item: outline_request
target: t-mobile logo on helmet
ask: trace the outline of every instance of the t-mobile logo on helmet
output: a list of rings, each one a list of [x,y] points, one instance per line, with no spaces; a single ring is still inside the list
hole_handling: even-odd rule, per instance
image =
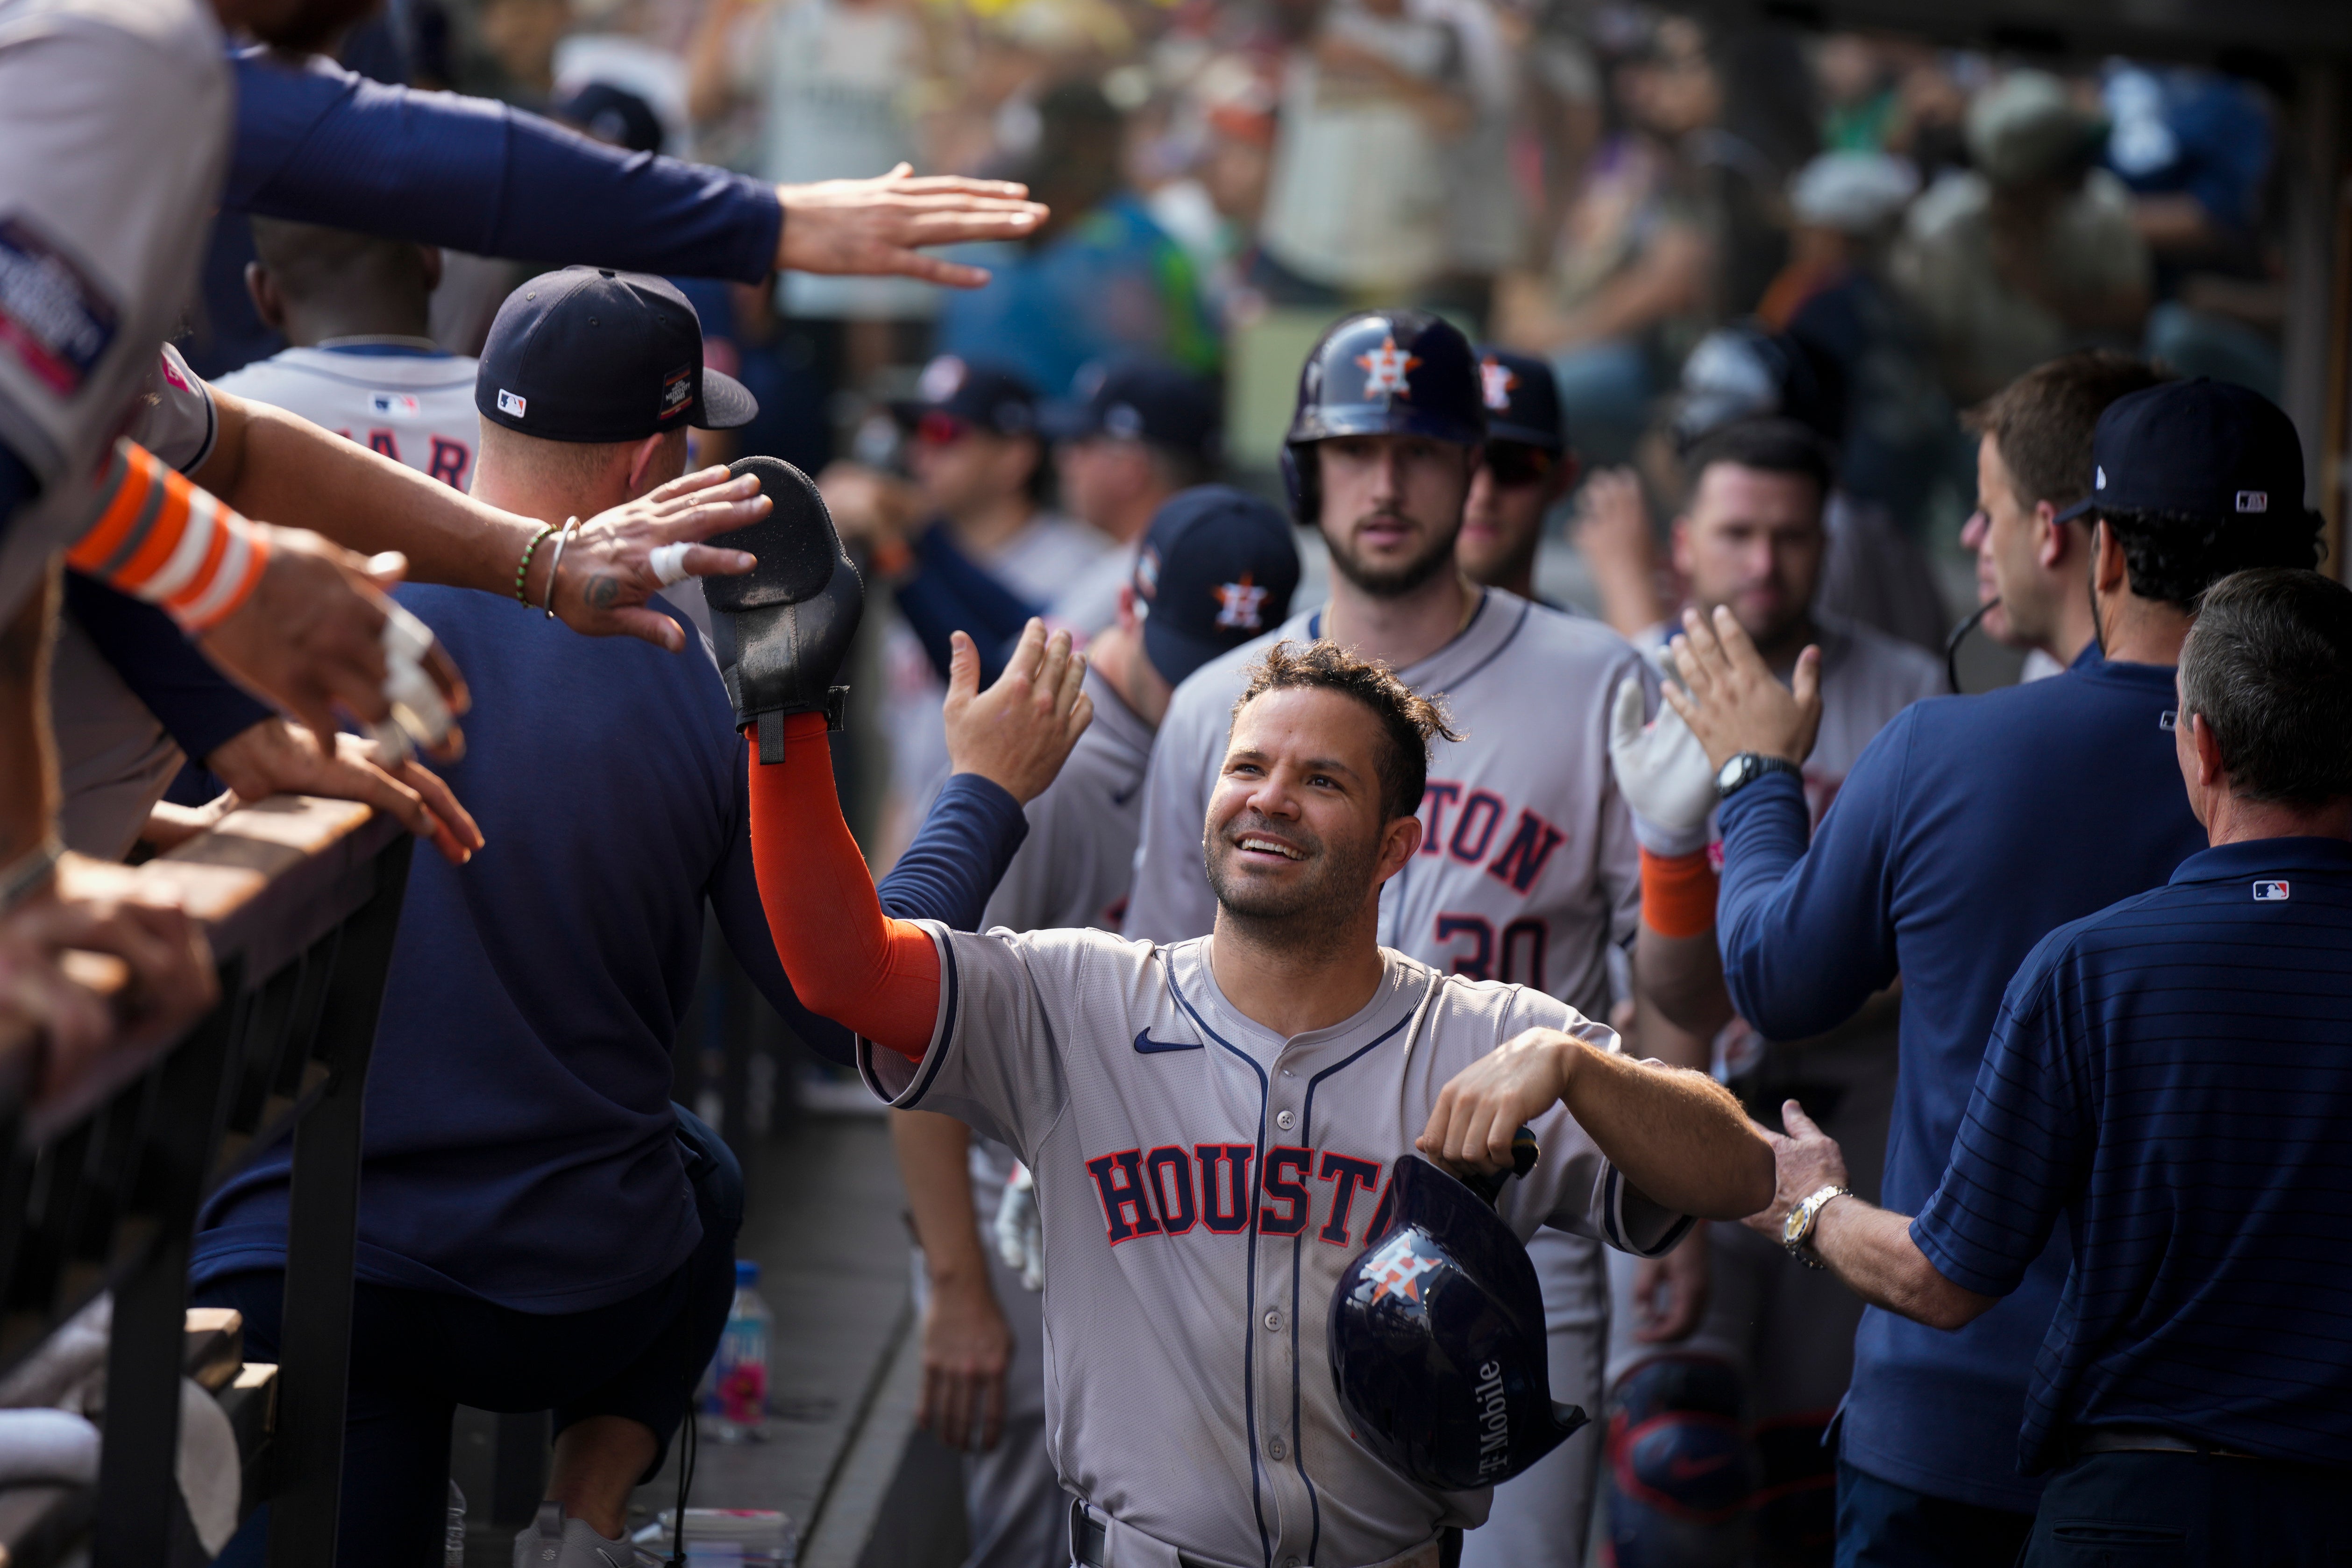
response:
[[[1477,1468],[1482,1476],[1507,1468],[1510,1455],[1508,1408],[1499,1362],[1489,1360],[1478,1367],[1480,1381],[1473,1387],[1474,1403],[1478,1408],[1480,1443]]]

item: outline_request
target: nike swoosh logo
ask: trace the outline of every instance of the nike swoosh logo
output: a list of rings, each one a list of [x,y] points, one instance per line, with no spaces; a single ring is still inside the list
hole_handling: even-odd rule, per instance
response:
[[[1174,1042],[1152,1040],[1146,1030],[1139,1030],[1134,1040],[1134,1050],[1140,1054],[1203,1050],[1203,1046],[1198,1042]]]

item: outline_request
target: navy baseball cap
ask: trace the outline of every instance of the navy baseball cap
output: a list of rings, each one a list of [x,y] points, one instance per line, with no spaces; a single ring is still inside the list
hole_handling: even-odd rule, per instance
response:
[[[2201,377],[2152,386],[2116,400],[2101,413],[2094,435],[2095,476],[2091,494],[2057,514],[2061,521],[2105,510],[2163,512],[2218,521],[2227,519],[2253,526],[2309,527],[2304,498],[2305,470],[2299,437],[2288,416],[2271,401],[2250,389]]]
[[[525,434],[564,443],[625,443],[685,426],[723,430],[745,425],[758,414],[758,402],[739,382],[704,365],[701,324],[693,308],[675,287],[658,277],[582,266],[536,277],[512,292],[499,309],[478,362],[475,402],[483,419]]]
[[[1558,454],[1567,449],[1567,433],[1555,377],[1549,364],[1541,359],[1485,345],[1476,350],[1484,402],[1487,412],[1488,442],[1508,442],[1538,447]]]
[[[1144,361],[1092,363],[1078,373],[1070,402],[1048,407],[1044,427],[1055,440],[1077,440],[1098,436],[1151,442],[1207,466],[1217,460],[1221,415],[1217,388],[1208,381],[1171,365]]]
[[[1181,491],[1162,505],[1153,517],[1139,553],[1132,583],[1143,617],[1143,643],[1153,667],[1172,685],[1180,684],[1202,664],[1265,633],[1286,620],[1302,570],[1289,521],[1282,511],[1263,498],[1223,486],[1202,486]]]
[[[919,398],[892,403],[891,411],[899,423],[909,430],[921,430],[929,421],[946,420],[1006,437],[1037,434],[1039,424],[1036,394],[1027,381],[1008,368],[968,361],[952,355],[940,355],[927,365],[919,381]]]

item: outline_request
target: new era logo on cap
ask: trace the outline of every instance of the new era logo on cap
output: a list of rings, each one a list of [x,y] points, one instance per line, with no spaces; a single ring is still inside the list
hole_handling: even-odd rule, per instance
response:
[[[2252,885],[2252,894],[2255,901],[2285,901],[2289,899],[2289,883],[2284,880],[2256,881]]]
[[[499,412],[520,419],[526,416],[526,399],[504,389],[499,389],[497,393],[497,402]]]
[[[2242,514],[2267,512],[2268,507],[2268,496],[2266,492],[2255,490],[2240,490],[2235,495],[2235,511]]]

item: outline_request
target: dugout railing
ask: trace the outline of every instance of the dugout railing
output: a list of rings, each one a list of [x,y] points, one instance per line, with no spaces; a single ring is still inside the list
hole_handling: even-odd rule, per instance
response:
[[[333,1560],[351,1321],[362,1092],[414,840],[394,822],[351,802],[280,797],[238,811],[173,852],[120,873],[126,886],[169,890],[205,922],[222,981],[218,1005],[180,1037],[122,1046],[91,1076],[50,1102],[27,1101],[22,1075],[0,1087],[0,1375],[21,1364],[100,1291],[113,1291],[98,1488],[0,1492],[0,1562],[52,1562],[87,1543],[94,1568],[150,1568],[189,1559],[176,1478],[183,1377],[191,1353],[186,1278],[194,1224],[203,1197],[263,1145],[290,1134],[293,1153],[283,1338],[274,1378],[261,1366],[223,1386],[246,1466],[240,1512],[268,1501],[271,1568],[312,1568]],[[97,960],[86,967],[97,985],[119,984]]]

